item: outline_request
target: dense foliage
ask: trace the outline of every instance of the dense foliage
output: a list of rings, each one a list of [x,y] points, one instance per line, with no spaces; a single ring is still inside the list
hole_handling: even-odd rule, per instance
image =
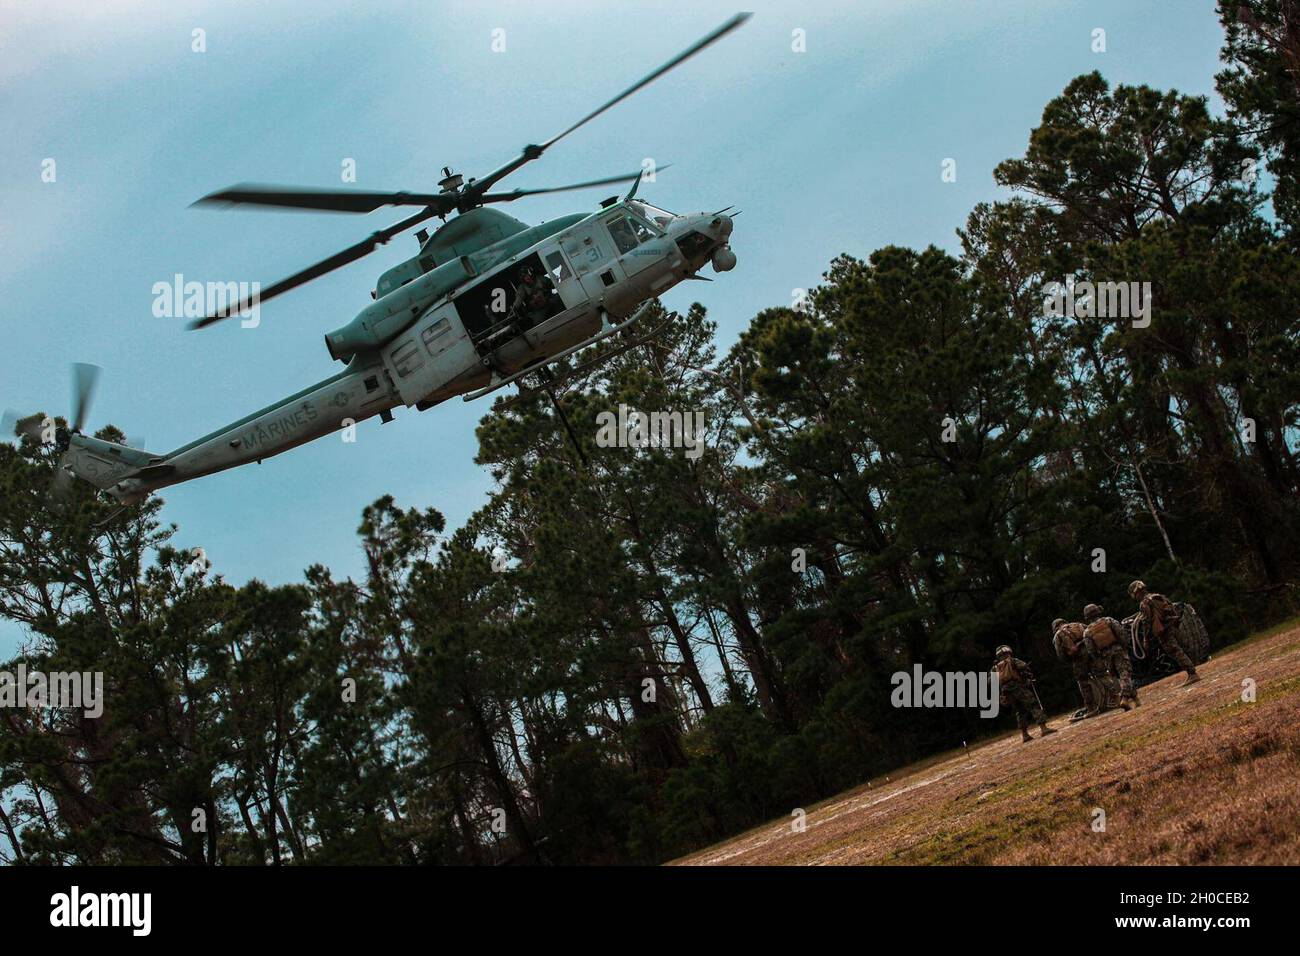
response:
[[[985,670],[998,643],[1039,665],[1046,704],[1064,708],[1073,692],[1051,657],[1048,623],[1094,601],[1127,613],[1126,583],[1136,576],[1199,607],[1219,645],[1296,609],[1300,398],[1300,4],[1289,0],[1224,1],[1226,117],[1214,117],[1203,99],[1081,76],[1048,104],[1023,156],[996,169],[1013,198],[975,208],[961,232],[962,255],[892,247],[836,259],[805,305],[762,311],[724,356],[702,309],[658,317],[660,333],[561,389],[580,455],[547,399],[524,400],[482,421],[479,460],[497,480],[493,494],[466,526],[449,533],[439,512],[378,500],[358,528],[370,572],[355,582],[313,566],[300,586],[230,585],[169,546],[157,498],[117,516],[83,487],[65,508],[45,496],[54,458],[32,440],[0,448],[0,613],[28,630],[28,669],[104,672],[108,706],[98,719],[70,711],[0,709],[0,859],[11,862],[361,863],[654,862],[818,800],[909,761],[992,731],[973,711],[893,709],[890,674],[912,667]],[[597,415],[618,407],[705,413],[708,450],[600,447]],[[1045,284],[1065,281],[1151,283],[1150,324],[1044,309]]]

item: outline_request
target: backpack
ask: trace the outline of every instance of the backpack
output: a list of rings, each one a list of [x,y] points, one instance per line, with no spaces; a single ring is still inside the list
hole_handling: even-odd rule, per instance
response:
[[[1160,625],[1159,630],[1163,631],[1167,627],[1176,626],[1180,623],[1181,615],[1178,607],[1161,594],[1149,594],[1144,602],[1150,608],[1151,622],[1154,628],[1157,619]]]
[[[1076,621],[1062,625],[1056,632],[1053,639],[1058,655],[1064,658],[1072,658],[1078,654],[1080,644],[1084,636],[1084,626]]]
[[[1103,617],[1090,624],[1085,631],[1085,636],[1092,641],[1095,648],[1100,651],[1108,648],[1119,641],[1112,626],[1111,619]]]

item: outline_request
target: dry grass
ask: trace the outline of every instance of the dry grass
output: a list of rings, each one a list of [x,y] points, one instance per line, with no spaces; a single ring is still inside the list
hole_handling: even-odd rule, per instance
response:
[[[787,817],[676,862],[680,864],[1300,864],[1300,629],[1293,625],[1223,651],[1200,669],[1204,680],[1185,690],[1179,674],[1142,690],[1143,707],[1070,725],[1059,715],[1052,722],[1061,732],[1026,745],[1015,731],[974,749],[923,762],[806,810],[806,831],[795,834]],[[1242,682],[1249,677],[1257,683],[1257,701],[1242,702]],[[1096,808],[1105,810],[1105,832],[1092,829]]]

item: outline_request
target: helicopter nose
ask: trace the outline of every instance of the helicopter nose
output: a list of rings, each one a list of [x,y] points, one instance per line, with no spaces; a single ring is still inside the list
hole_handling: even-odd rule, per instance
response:
[[[725,239],[729,237],[733,231],[734,225],[732,218],[729,216],[720,214],[713,217],[709,224],[712,229],[719,238]]]

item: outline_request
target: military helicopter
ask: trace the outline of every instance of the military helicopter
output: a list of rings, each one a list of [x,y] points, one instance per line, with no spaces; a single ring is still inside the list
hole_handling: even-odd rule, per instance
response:
[[[195,204],[250,204],[283,208],[365,213],[387,206],[420,206],[420,211],[344,250],[260,291],[256,300],[216,309],[189,326],[201,330],[365,256],[396,236],[436,217],[444,222],[432,235],[420,229],[418,254],[381,274],[370,303],[350,322],[324,336],[328,352],[344,370],[163,456],[82,434],[97,370],[77,365],[71,427],[28,421],[23,431],[53,443],[61,453],[60,471],[87,481],[125,505],[136,503],[154,490],[266,458],[377,415],[387,424],[398,405],[426,410],[458,394],[471,401],[532,375],[549,378],[546,366],[628,328],[645,315],[657,297],[710,263],[717,273],[734,269],[731,206],[711,213],[676,215],[637,198],[645,171],[565,186],[493,192],[499,181],[545,153],[554,144],[735,29],[752,15],[738,14],[574,124],[539,145],[526,145],[518,156],[481,178],[466,179],[446,166],[437,193],[382,192],[241,185],[209,194]],[[603,201],[595,213],[578,212],[532,227],[490,206],[529,196],[631,182],[627,194]]]

